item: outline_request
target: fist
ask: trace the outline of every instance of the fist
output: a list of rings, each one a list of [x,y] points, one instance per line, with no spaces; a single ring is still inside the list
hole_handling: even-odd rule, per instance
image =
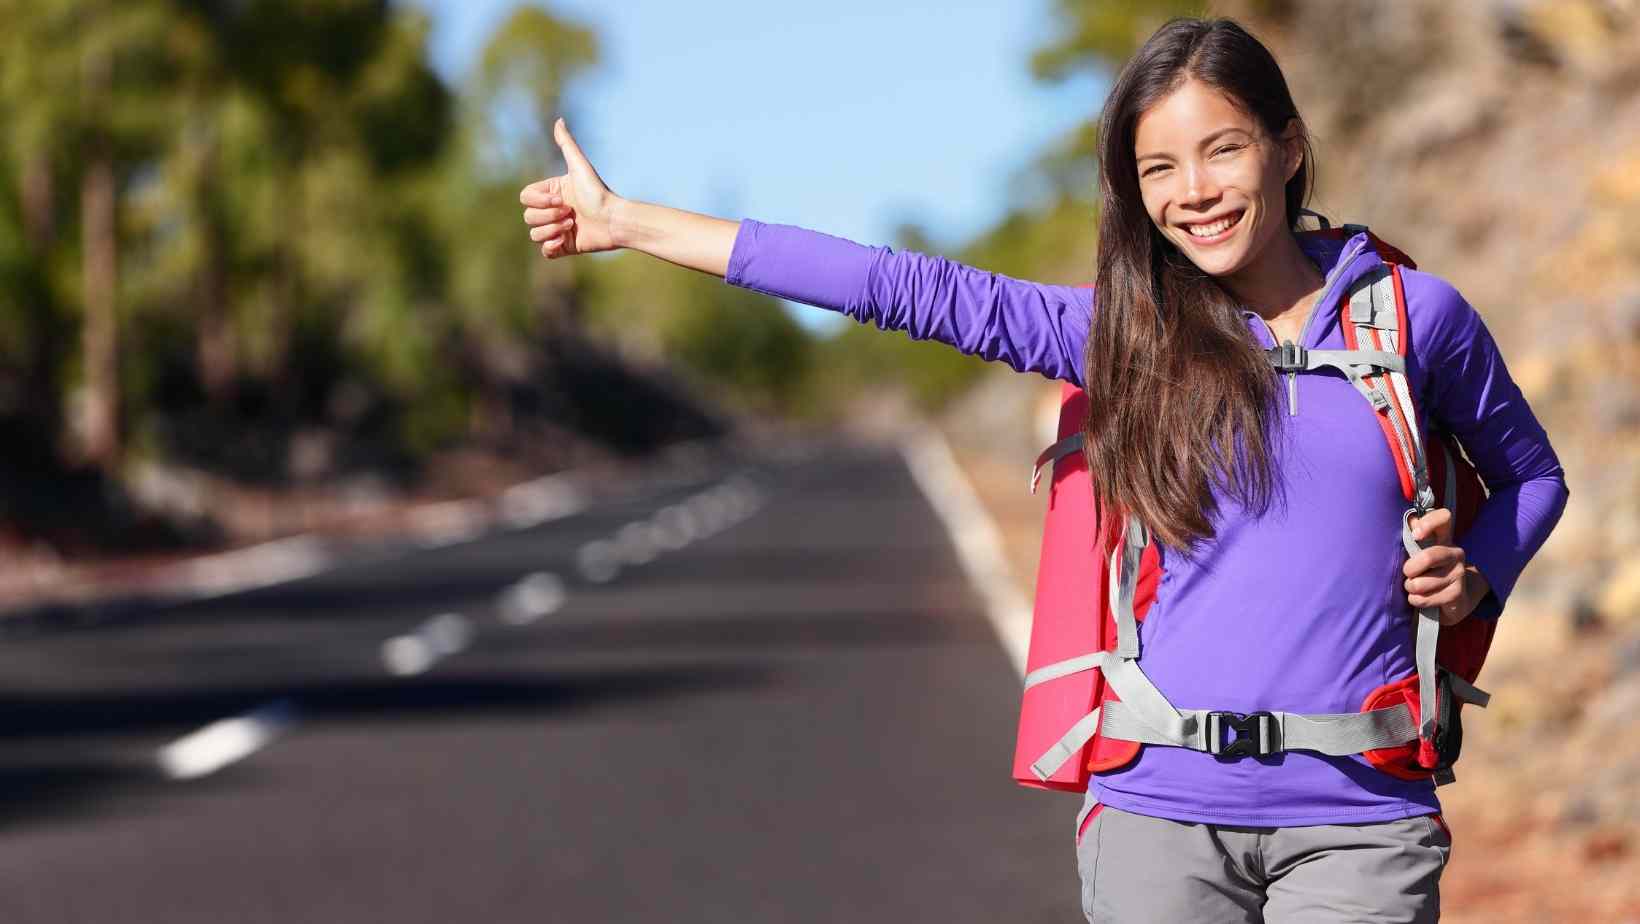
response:
[[[1449,509],[1437,508],[1420,517],[1413,517],[1410,523],[1414,537],[1422,547],[1419,552],[1410,556],[1403,568],[1405,590],[1409,604],[1419,610],[1434,608],[1438,610],[1441,625],[1454,625],[1468,616],[1485,596],[1489,587],[1477,569],[1466,564],[1463,549],[1454,544],[1452,515]]]

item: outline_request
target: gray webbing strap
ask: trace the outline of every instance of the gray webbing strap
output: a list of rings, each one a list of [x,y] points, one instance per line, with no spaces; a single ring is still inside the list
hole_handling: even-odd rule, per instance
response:
[[[1390,279],[1390,269],[1386,266],[1359,280],[1350,296],[1349,323],[1359,326],[1367,326],[1383,330],[1395,330],[1400,322],[1394,301],[1393,282],[1388,289],[1382,285]]]
[[[1162,733],[1181,739],[1198,735],[1195,718],[1181,716],[1142,671],[1136,661],[1117,657],[1113,652],[1097,652],[1042,667],[1027,676],[1026,687],[1089,669],[1101,669],[1106,681],[1132,714],[1139,716],[1148,727],[1160,729]],[[1079,752],[1100,728],[1099,707],[1095,709],[1075,724],[1058,742],[1033,763],[1032,769],[1041,779],[1047,779],[1067,760]]]
[[[1110,605],[1117,628],[1117,656],[1132,659],[1139,657],[1139,643],[1136,617],[1134,611],[1134,601],[1142,554],[1149,540],[1143,523],[1136,517],[1129,515],[1124,519],[1123,541],[1113,550],[1110,565]]]
[[[1039,779],[1046,781],[1066,762],[1076,755],[1097,732],[1101,721],[1101,710],[1097,707],[1080,720],[1057,742],[1035,762],[1031,766],[1031,770]]]
[[[1310,350],[1305,352],[1306,369],[1335,368],[1344,374],[1352,386],[1379,412],[1389,407],[1388,395],[1369,384],[1364,377],[1375,372],[1404,370],[1404,359],[1397,354],[1388,351],[1359,349],[1355,350]]]
[[[1114,652],[1098,651],[1084,655],[1043,666],[1027,674],[1024,679],[1024,689],[1028,690],[1042,683],[1092,669],[1103,669],[1110,662],[1115,660]]]
[[[1082,450],[1084,442],[1084,433],[1077,432],[1056,442],[1039,454],[1034,464],[1030,484],[1030,493],[1034,495],[1037,490],[1041,475],[1045,468],[1050,467],[1065,457]]]
[[[1271,712],[1274,728],[1261,729],[1260,752],[1271,753],[1288,750],[1310,750],[1334,756],[1345,756],[1365,751],[1403,744],[1416,738],[1417,730],[1408,707],[1400,705],[1358,713],[1307,715],[1283,712]],[[1179,746],[1215,754],[1223,746],[1222,729],[1216,729],[1212,710],[1185,710],[1180,713],[1182,725],[1190,730],[1189,734],[1174,734],[1172,730],[1154,727],[1124,701],[1105,703],[1099,732],[1108,738],[1152,744]]]
[[[1367,366],[1390,371],[1405,372],[1405,358],[1396,353],[1387,351],[1370,349],[1358,349],[1354,350],[1305,350],[1306,369],[1316,369],[1324,367],[1338,368],[1348,374],[1353,371],[1351,367]]]
[[[1482,708],[1486,707],[1489,703],[1491,694],[1471,684],[1465,679],[1453,672],[1448,672],[1448,680],[1454,696],[1459,699]]]
[[[1437,726],[1436,699],[1436,668],[1435,659],[1440,628],[1439,614],[1437,608],[1425,607],[1417,611],[1418,622],[1415,637],[1415,662],[1418,678],[1420,711],[1419,734],[1422,738],[1433,739]],[[1422,548],[1414,536],[1410,520],[1418,511],[1410,509],[1403,514],[1402,541],[1409,556],[1416,555]]]

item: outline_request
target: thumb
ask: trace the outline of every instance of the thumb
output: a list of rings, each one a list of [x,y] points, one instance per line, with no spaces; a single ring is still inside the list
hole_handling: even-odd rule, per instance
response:
[[[1420,540],[1432,539],[1438,544],[1446,545],[1450,543],[1452,532],[1452,521],[1450,509],[1444,508],[1436,508],[1418,519],[1416,531]]]
[[[567,166],[578,166],[591,172],[591,165],[581,150],[571,134],[564,119],[560,117],[555,121],[553,129],[554,139],[561,149]]]

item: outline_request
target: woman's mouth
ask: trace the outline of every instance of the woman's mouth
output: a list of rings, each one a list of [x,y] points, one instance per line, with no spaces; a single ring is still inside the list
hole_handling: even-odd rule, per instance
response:
[[[1194,242],[1201,244],[1212,244],[1227,239],[1245,214],[1245,209],[1210,222],[1185,225],[1184,226]]]

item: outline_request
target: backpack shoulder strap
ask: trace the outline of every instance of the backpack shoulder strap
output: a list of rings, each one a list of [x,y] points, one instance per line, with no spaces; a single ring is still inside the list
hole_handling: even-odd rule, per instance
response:
[[[1403,493],[1410,505],[1402,519],[1402,542],[1409,557],[1422,548],[1411,530],[1411,518],[1437,506],[1430,480],[1422,431],[1403,366],[1365,377],[1369,387],[1381,396],[1373,402],[1400,476]],[[1391,262],[1352,289],[1347,317],[1341,318],[1346,344],[1353,348],[1362,345],[1394,353],[1404,359],[1407,354],[1410,328],[1400,264]],[[1420,764],[1435,767],[1441,736],[1448,730],[1440,727],[1436,690],[1441,680],[1436,661],[1441,627],[1436,609],[1420,610],[1413,645],[1418,679]],[[1475,689],[1467,695],[1454,689],[1461,698],[1484,705],[1487,694]]]
[[[1400,361],[1351,379],[1374,407],[1397,467],[1403,495],[1414,508],[1429,509],[1436,502],[1429,478],[1423,435],[1405,371],[1409,327],[1400,264],[1388,262],[1384,268],[1363,278],[1350,290],[1348,307],[1341,324],[1347,351],[1371,350],[1395,355]]]

